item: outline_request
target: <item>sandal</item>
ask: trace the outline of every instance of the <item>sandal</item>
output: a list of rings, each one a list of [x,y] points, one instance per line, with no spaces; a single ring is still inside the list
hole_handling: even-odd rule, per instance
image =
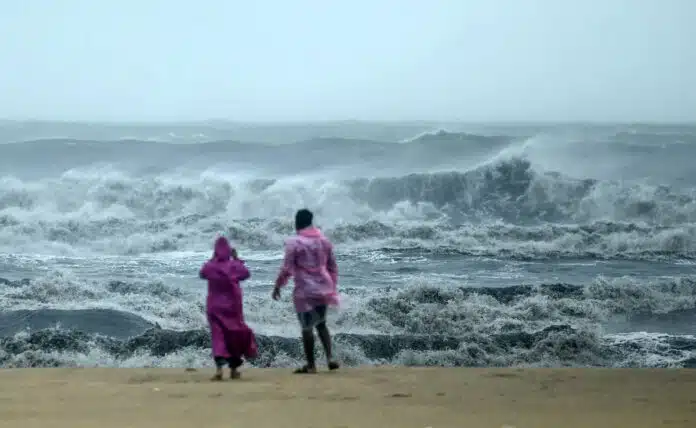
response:
[[[329,361],[328,364],[328,369],[331,371],[336,370],[340,368],[340,364],[336,361]]]

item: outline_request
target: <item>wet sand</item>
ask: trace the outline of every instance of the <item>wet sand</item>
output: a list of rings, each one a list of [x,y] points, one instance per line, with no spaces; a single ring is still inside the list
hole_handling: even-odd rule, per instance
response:
[[[380,367],[341,370],[310,375],[293,375],[286,369],[246,369],[241,380],[210,382],[211,370],[156,369],[0,369],[0,427],[113,428],[137,427],[318,428],[376,427],[421,428],[509,427],[522,428],[618,428],[696,427],[696,370],[582,369],[493,369]]]

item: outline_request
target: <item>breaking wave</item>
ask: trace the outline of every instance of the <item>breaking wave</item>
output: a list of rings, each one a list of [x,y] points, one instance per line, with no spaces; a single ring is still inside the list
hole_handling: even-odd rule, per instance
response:
[[[278,247],[282,235],[290,233],[289,219],[298,205],[316,207],[316,212],[328,234],[336,240],[390,248],[421,248],[427,251],[535,258],[560,257],[627,258],[677,257],[693,258],[696,253],[696,196],[693,189],[678,189],[663,185],[569,178],[558,172],[537,172],[529,160],[515,157],[478,166],[463,172],[422,173],[396,177],[329,179],[321,176],[267,179],[248,178],[205,172],[194,174],[161,174],[133,177],[121,171],[107,168],[68,171],[58,177],[29,181],[5,176],[0,181],[0,236],[8,251],[36,251],[36,247],[78,250],[92,249],[107,253],[128,254],[198,249],[215,233],[226,232],[242,244],[259,249]]]

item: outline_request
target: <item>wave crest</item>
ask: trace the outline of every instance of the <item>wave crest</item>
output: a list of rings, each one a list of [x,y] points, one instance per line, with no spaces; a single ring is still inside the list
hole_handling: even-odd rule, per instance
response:
[[[382,239],[382,246],[431,249],[440,245],[441,250],[504,255],[505,251],[524,257],[568,256],[617,257],[668,256],[691,257],[696,249],[696,195],[665,186],[569,178],[559,173],[538,172],[528,159],[512,157],[462,172],[425,173],[389,178],[364,178],[341,180],[306,177],[290,179],[242,179],[215,174],[138,177],[114,169],[72,170],[58,179],[27,181],[6,177],[0,180],[0,237],[14,249],[42,240],[57,245],[111,249],[127,254],[175,250],[204,244],[210,235],[224,231],[253,248],[269,248],[281,242],[281,234],[291,232],[289,220],[298,206],[314,207],[321,224],[339,242]],[[556,247],[539,245],[544,241],[558,243]]]

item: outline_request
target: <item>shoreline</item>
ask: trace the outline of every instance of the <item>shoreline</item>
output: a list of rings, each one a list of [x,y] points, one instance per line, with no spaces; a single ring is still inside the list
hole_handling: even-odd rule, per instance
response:
[[[696,426],[696,369],[619,369],[597,368],[528,369],[512,368],[424,368],[383,366],[343,369],[328,373],[322,366],[318,375],[293,375],[290,370],[247,368],[242,371],[242,379],[211,383],[212,369],[111,368],[0,369],[0,413],[3,427],[143,427],[147,426],[190,427],[196,424],[214,427],[362,427],[433,427],[597,428],[610,427],[653,428],[663,426],[686,428]]]

